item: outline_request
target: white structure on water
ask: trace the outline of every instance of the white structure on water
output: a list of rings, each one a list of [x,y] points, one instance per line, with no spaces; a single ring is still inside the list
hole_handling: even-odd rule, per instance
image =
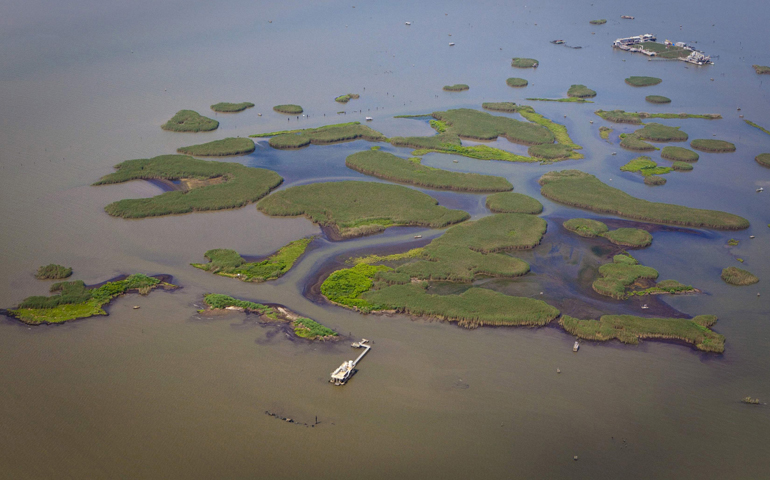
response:
[[[656,36],[652,34],[641,35],[616,39],[612,44],[613,47],[634,53],[642,53],[648,56],[658,56],[657,52],[650,50],[644,48],[643,43],[656,41]],[[665,39],[664,45],[669,46],[673,46],[687,50],[691,52],[688,57],[679,57],[678,59],[692,64],[701,65],[709,64],[713,63],[710,57],[696,50],[684,42],[672,42]]]

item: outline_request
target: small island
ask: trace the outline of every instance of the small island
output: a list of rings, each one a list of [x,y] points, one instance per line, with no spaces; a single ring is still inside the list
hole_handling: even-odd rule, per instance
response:
[[[623,133],[619,136],[621,140],[620,146],[625,149],[633,151],[642,152],[657,150],[658,148],[642,140],[639,136],[634,133],[628,134]]]
[[[443,190],[449,190],[469,192],[506,192],[514,189],[509,181],[502,177],[472,173],[464,173],[447,171],[422,165],[419,158],[403,159],[390,153],[373,149],[349,155],[346,159],[346,166],[364,174],[396,182]]]
[[[589,23],[593,25],[602,25],[607,23],[607,20],[605,19],[599,19],[595,20],[591,20]]]
[[[721,114],[696,114],[680,113],[676,114],[672,113],[658,113],[636,112],[626,112],[622,110],[607,111],[599,110],[594,113],[607,121],[616,123],[643,124],[642,119],[651,118],[678,119],[707,119],[709,120],[722,119]]]
[[[735,152],[736,148],[734,144],[726,141],[714,139],[696,139],[691,142],[690,145],[694,149],[706,152],[717,153],[724,153]]]
[[[164,130],[178,132],[193,132],[212,131],[218,128],[219,122],[210,118],[202,116],[196,112],[191,110],[180,110],[166,123],[160,127]]]
[[[583,98],[591,98],[597,95],[596,91],[590,89],[584,85],[576,84],[572,84],[569,89],[567,93],[568,97]]]
[[[348,102],[352,99],[356,99],[361,98],[359,94],[352,93],[348,93],[348,94],[341,95],[335,98],[335,101],[339,103],[346,103]]]
[[[595,212],[610,213],[621,217],[671,225],[676,225],[723,230],[741,230],[749,227],[749,221],[736,215],[718,211],[693,208],[661,203],[651,202],[633,197],[620,190],[607,185],[594,176],[578,170],[564,170],[549,172],[540,177],[541,194],[548,199],[567,205]]]
[[[721,275],[722,280],[731,285],[742,286],[751,285],[759,282],[759,278],[746,270],[731,266],[722,270]]]
[[[678,142],[685,141],[689,138],[688,134],[679,130],[680,127],[676,127],[668,126],[656,123],[648,123],[642,128],[635,131],[634,134],[643,140],[658,142]]]
[[[52,279],[61,279],[66,278],[72,275],[72,268],[56,264],[50,264],[48,265],[39,267],[35,275],[35,278],[43,280]]]
[[[699,159],[699,154],[686,148],[673,146],[666,146],[661,151],[661,158],[677,162],[697,162]]]
[[[281,277],[291,269],[296,261],[302,256],[314,237],[310,237],[291,242],[263,260],[259,261],[249,262],[242,258],[236,251],[228,249],[214,249],[206,251],[204,256],[210,263],[193,263],[192,266],[221,276],[236,278],[242,281],[258,283],[276,279]]]
[[[160,278],[147,276],[142,274],[133,274],[122,279],[107,282],[98,287],[87,287],[82,280],[67,282],[59,282],[51,286],[50,291],[56,294],[51,296],[34,296],[26,298],[17,308],[8,310],[6,314],[28,325],[53,324],[99,315],[107,315],[103,308],[115,298],[124,294],[136,292],[145,295],[155,288],[174,289],[178,287],[164,281]]]
[[[517,88],[520,87],[525,87],[528,85],[528,81],[526,79],[515,77],[511,77],[506,80],[506,84],[511,87]]]
[[[432,228],[440,228],[467,220],[470,214],[460,210],[451,210],[438,204],[435,199],[419,191],[401,186],[375,182],[344,181],[338,182],[316,183],[291,187],[274,193],[258,202],[256,207],[262,212],[271,216],[295,216],[304,215],[313,222],[325,227],[332,238],[343,239],[379,233],[392,226],[420,226]]]
[[[213,111],[220,113],[235,113],[243,111],[247,109],[256,106],[252,103],[248,102],[234,103],[225,102],[221,102],[210,106]]]
[[[649,186],[661,186],[666,184],[667,180],[664,178],[657,175],[652,175],[650,176],[644,177],[644,183]]]
[[[671,103],[671,99],[667,97],[658,95],[650,95],[645,97],[645,100],[650,103],[659,104],[664,104]]]
[[[198,313],[210,311],[239,311],[259,315],[264,322],[285,322],[290,324],[295,336],[309,340],[334,340],[338,337],[338,333],[309,318],[302,317],[286,308],[278,305],[267,305],[241,300],[222,294],[207,294],[204,298],[204,303],[207,308]]]
[[[604,140],[609,140],[609,135],[612,133],[613,129],[609,127],[608,127],[603,126],[599,128],[600,139],[601,138]]]
[[[490,195],[487,197],[485,205],[491,211],[495,213],[514,213],[531,214],[536,215],[542,213],[543,209],[543,205],[537,200],[527,195],[511,192],[503,192]]]
[[[510,66],[518,68],[536,68],[540,63],[535,59],[530,58],[514,57]]]
[[[632,86],[637,87],[642,87],[658,85],[662,82],[662,79],[654,77],[644,76],[632,76],[625,79],[625,83]]]
[[[92,185],[104,185],[120,183],[135,180],[163,180],[173,190],[150,198],[128,199],[117,201],[106,206],[104,211],[113,216],[128,218],[139,218],[213,210],[239,208],[258,200],[282,183],[282,177],[273,171],[259,168],[247,167],[242,164],[200,160],[186,155],[164,155],[148,159],[128,160],[115,166],[116,172],[103,177]],[[178,185],[171,182],[180,181]]]
[[[454,85],[447,85],[443,87],[444,92],[445,91],[456,92],[462,91],[469,90],[469,86],[465,84],[456,84]]]
[[[755,159],[756,162],[765,167],[770,167],[770,153],[763,153],[756,156]]]
[[[255,150],[255,145],[253,141],[247,138],[231,138],[233,137],[201,144],[177,148],[178,153],[196,156],[231,156],[248,154]]]
[[[634,228],[619,228],[614,230],[610,230],[605,223],[595,220],[582,218],[574,218],[564,222],[563,225],[566,229],[584,237],[590,238],[595,237],[602,237],[617,245],[639,248],[650,246],[654,237],[646,230]]]
[[[360,122],[350,122],[348,123],[329,125],[317,128],[290,130],[250,135],[251,138],[271,137],[268,142],[271,147],[278,149],[294,149],[307,147],[312,144],[319,145],[326,145],[352,141],[360,139],[372,142],[388,141],[387,137],[365,125],[360,124]]]
[[[769,135],[770,135],[770,130],[767,129],[749,120],[745,119],[744,122],[749,125],[760,130],[761,131]]]
[[[770,74],[770,66],[753,65],[752,66],[757,74]]]
[[[660,274],[655,269],[639,264],[637,260],[627,253],[614,255],[612,263],[602,265],[599,269],[600,277],[595,280],[592,285],[593,290],[600,294],[620,300],[624,300],[634,296],[639,296],[664,294],[694,293],[698,291],[691,286],[682,284],[675,280],[665,280],[654,283]]]
[[[304,110],[301,106],[293,104],[285,104],[283,105],[278,105],[273,107],[273,110],[276,112],[285,114],[294,115],[302,114]]]

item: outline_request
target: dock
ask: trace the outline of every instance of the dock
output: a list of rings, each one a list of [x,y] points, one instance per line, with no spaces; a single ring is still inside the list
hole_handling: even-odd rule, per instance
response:
[[[355,367],[368,352],[372,346],[368,344],[369,340],[363,338],[360,342],[356,342],[351,345],[354,348],[362,348],[365,350],[354,360],[349,360],[344,362],[333,372],[331,374],[330,382],[337,386],[343,385],[348,381],[355,371]]]

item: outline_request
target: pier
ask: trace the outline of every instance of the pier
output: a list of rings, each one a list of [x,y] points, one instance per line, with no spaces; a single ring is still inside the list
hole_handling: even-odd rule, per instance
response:
[[[363,339],[359,342],[355,342],[351,346],[355,348],[362,348],[365,350],[354,360],[350,360],[346,361],[331,374],[330,382],[337,386],[345,384],[353,374],[356,366],[367,353],[371,349],[371,345],[368,344],[369,340]]]

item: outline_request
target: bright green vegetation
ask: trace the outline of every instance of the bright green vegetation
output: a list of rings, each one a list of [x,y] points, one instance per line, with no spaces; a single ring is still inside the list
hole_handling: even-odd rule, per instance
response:
[[[723,269],[721,275],[722,280],[731,285],[744,286],[754,284],[759,282],[759,278],[746,270],[735,267],[728,267]]]
[[[770,67],[766,66],[756,65],[752,65],[755,70],[756,74],[770,74]]]
[[[595,20],[591,20],[589,23],[593,25],[602,25],[607,23],[607,20],[605,19],[599,19]]]
[[[661,104],[671,103],[671,99],[667,97],[658,95],[650,95],[645,97],[645,100],[650,103]]]
[[[674,45],[667,45],[655,42],[643,42],[640,46],[646,50],[655,52],[659,58],[672,59],[687,58],[692,52],[691,50]]]
[[[682,147],[672,146],[665,146],[661,151],[661,157],[665,159],[677,162],[695,162],[699,160],[699,154],[691,150]]]
[[[289,114],[296,115],[303,113],[304,110],[301,106],[293,104],[285,104],[283,105],[278,105],[273,107],[273,110],[279,113]]]
[[[246,282],[263,282],[279,278],[289,271],[297,260],[303,255],[312,238],[304,238],[292,242],[283,247],[262,261],[256,262],[246,262],[236,251],[227,249],[215,249],[207,251],[204,256],[210,262],[201,264],[192,263],[192,266],[218,275],[236,278]]]
[[[528,148],[529,155],[535,158],[552,161],[557,160],[563,160],[571,158],[574,153],[573,150],[569,146],[561,144],[545,144],[543,145],[535,145]]]
[[[749,222],[744,218],[728,213],[646,201],[631,196],[618,189],[608,186],[592,175],[576,170],[565,170],[546,173],[539,180],[542,195],[554,201],[586,210],[613,214],[621,217],[667,224],[716,229],[735,230],[748,228]]]
[[[487,110],[503,112],[510,113],[514,113],[518,111],[519,107],[513,102],[486,102],[482,104],[482,108]]]
[[[116,297],[134,290],[142,294],[146,294],[154,288],[176,288],[172,285],[162,282],[158,279],[141,274],[134,274],[123,280],[108,282],[97,288],[87,288],[83,281],[61,282],[52,285],[50,291],[58,294],[50,296],[34,296],[26,298],[17,309],[9,310],[8,314],[29,325],[51,323],[59,323],[71,320],[106,314],[102,307]]]
[[[351,123],[338,124],[309,129],[294,130],[253,135],[250,137],[262,137],[271,136],[269,143],[271,147],[278,149],[302,148],[311,144],[324,145],[361,139],[372,142],[387,141],[386,137],[369,127],[358,122],[349,122]]]
[[[690,143],[691,147],[697,150],[716,153],[734,152],[736,148],[734,144],[726,141],[713,139],[697,139]]]
[[[611,128],[603,126],[599,128],[599,133],[601,138],[605,140],[609,140],[609,135],[612,133],[613,129]]]
[[[761,165],[766,167],[770,167],[770,153],[763,153],[761,154],[760,154],[755,157],[755,161],[759,163]]]
[[[93,185],[101,185],[121,183],[133,180],[150,179],[181,180],[185,187],[185,191],[171,191],[149,198],[120,200],[106,206],[105,210],[109,215],[127,218],[138,218],[212,210],[238,208],[256,201],[266,195],[283,181],[282,177],[276,173],[266,169],[246,167],[240,164],[200,160],[184,155],[164,155],[148,159],[129,160],[116,165],[117,171],[104,177]]]
[[[653,86],[661,83],[662,81],[660,78],[644,76],[632,76],[624,80],[629,85],[637,87]]]
[[[190,132],[211,131],[217,129],[219,125],[218,121],[202,116],[196,112],[191,110],[180,110],[166,123],[160,127],[164,130],[178,132]]]
[[[72,268],[56,264],[50,264],[48,265],[39,267],[35,275],[36,278],[41,280],[50,279],[61,279],[66,278],[72,275]]]
[[[758,405],[760,404],[760,400],[757,398],[753,398],[749,396],[748,396],[740,400],[744,403],[749,404]]]
[[[432,119],[429,122],[430,126],[435,129],[438,133],[445,133],[448,127],[446,123],[438,120]]]
[[[658,148],[642,140],[634,133],[630,134],[620,134],[621,141],[620,144],[621,147],[629,150],[642,152],[645,151],[652,151],[658,149]]]
[[[370,150],[356,153],[347,157],[346,162],[347,167],[365,174],[392,181],[416,185],[429,188],[476,192],[506,192],[514,189],[509,181],[501,177],[471,173],[452,172],[422,165],[417,161],[405,160],[390,153],[377,150]]]
[[[652,118],[675,119],[706,119],[713,120],[722,118],[721,114],[699,114],[677,113],[658,113],[636,112],[626,112],[622,110],[607,111],[599,110],[594,113],[607,121],[618,123],[642,124],[642,119]]]
[[[672,163],[671,168],[676,171],[692,171],[694,167],[690,164],[690,163],[677,161]]]
[[[709,328],[715,324],[717,319],[712,315],[703,315],[697,316],[692,319],[668,318],[650,318],[628,315],[602,315],[599,320],[582,320],[564,315],[559,322],[570,333],[584,339],[602,341],[617,339],[623,343],[637,345],[640,339],[651,338],[674,339],[694,345],[697,349],[708,352],[720,353],[724,351],[725,337],[714,332]]]
[[[582,149],[582,147],[573,142],[571,138],[569,137],[566,126],[556,123],[540,114],[537,113],[532,107],[522,105],[517,107],[516,112],[529,121],[545,127],[552,133],[555,138],[556,142],[576,150]],[[569,158],[576,159],[584,158],[581,154],[575,153]]]
[[[733,239],[731,238],[727,243],[728,246],[736,246],[740,243],[739,240]]]
[[[506,84],[511,87],[525,87],[528,85],[528,81],[526,79],[515,77],[511,77],[506,80]]]
[[[391,226],[423,226],[433,228],[440,228],[466,220],[469,216],[465,211],[451,210],[437,204],[436,200],[426,194],[406,187],[375,182],[344,181],[345,182],[317,183],[292,187],[277,192],[263,199],[257,204],[257,208],[265,214],[273,216],[293,216],[304,215],[314,222],[330,229],[342,237],[347,238],[377,233]]]
[[[661,186],[666,184],[667,180],[664,178],[657,175],[653,175],[645,177],[644,178],[644,182],[646,185],[653,186]]]
[[[364,293],[363,298],[373,304],[408,314],[437,318],[448,321],[456,321],[461,327],[474,328],[484,325],[505,326],[543,326],[559,316],[560,311],[542,301],[531,298],[510,296],[482,288],[471,288],[458,295],[437,295],[426,293],[425,284],[398,284]]]
[[[565,228],[581,236],[590,238],[595,237],[602,237],[607,239],[611,242],[618,245],[633,247],[644,247],[649,246],[652,242],[652,235],[647,230],[632,228],[621,228],[610,231],[606,224],[596,220],[581,218],[576,218],[565,221],[563,225]]]
[[[581,218],[573,218],[564,222],[563,225],[566,229],[584,237],[591,238],[598,236],[603,236],[609,230],[606,224],[596,220]]]
[[[640,139],[658,142],[671,142],[686,141],[688,137],[687,133],[680,131],[678,127],[668,126],[656,123],[648,123],[642,128],[634,132]]]
[[[443,87],[443,90],[446,91],[456,92],[459,91],[469,90],[469,86],[465,84],[456,84],[452,85],[447,85]]]
[[[478,140],[494,140],[501,136],[512,142],[527,145],[536,145],[554,142],[554,135],[546,128],[540,125],[515,120],[507,117],[497,116],[471,109],[456,109],[442,112],[434,112],[433,117],[447,124],[448,132],[452,132],[463,138]]]
[[[655,269],[641,265],[630,255],[619,254],[615,256],[612,263],[602,265],[599,269],[600,277],[593,282],[592,287],[599,294],[622,300],[634,296],[640,296],[665,293],[674,294],[695,291],[692,286],[684,285],[674,280],[666,280],[659,282],[653,286],[645,288],[637,283],[641,280],[656,280],[659,274]]]
[[[351,268],[338,270],[332,273],[321,285],[321,293],[331,301],[337,304],[355,308],[366,313],[376,309],[383,309],[380,305],[373,304],[360,298],[361,295],[371,289],[374,283],[374,277],[379,272],[390,272],[394,269],[386,266],[374,266],[364,263],[360,263]]]
[[[223,156],[238,155],[250,153],[256,149],[253,141],[247,138],[242,138],[228,138],[214,141],[202,144],[184,147],[177,149],[178,153],[196,156]]]
[[[210,107],[213,111],[223,113],[233,113],[240,112],[248,108],[251,108],[255,106],[253,103],[247,102],[235,103],[223,102],[215,104]]]
[[[512,59],[511,66],[518,68],[535,68],[540,64],[536,59],[516,57]]]
[[[583,98],[573,97],[569,97],[565,98],[557,98],[553,99],[549,98],[528,98],[525,100],[534,101],[558,102],[582,103],[594,103],[594,102],[587,100]]]
[[[336,102],[342,103],[346,103],[350,101],[352,99],[356,99],[361,98],[359,94],[352,93],[348,93],[337,97],[335,99]]]
[[[645,177],[652,175],[656,175],[665,174],[671,172],[673,168],[667,167],[661,167],[649,157],[645,156],[640,156],[630,161],[619,169],[622,171],[631,172],[636,172],[640,173]]]
[[[543,210],[543,205],[537,200],[527,195],[511,192],[502,192],[489,195],[486,200],[486,207],[495,213],[507,213],[540,214]]]
[[[248,301],[238,300],[232,297],[221,294],[207,294],[204,298],[204,303],[212,310],[228,309],[229,308],[257,314],[272,321],[283,321],[290,322],[296,336],[310,340],[322,340],[330,337],[334,337],[338,336],[337,332],[322,325],[314,320],[296,315],[281,307],[275,307]]]
[[[596,91],[590,89],[584,85],[577,84],[573,84],[569,88],[567,93],[568,97],[585,98],[589,98],[594,97],[597,95]]]
[[[762,131],[767,134],[770,135],[770,130],[768,130],[761,126],[749,120],[744,120],[747,124]]]

